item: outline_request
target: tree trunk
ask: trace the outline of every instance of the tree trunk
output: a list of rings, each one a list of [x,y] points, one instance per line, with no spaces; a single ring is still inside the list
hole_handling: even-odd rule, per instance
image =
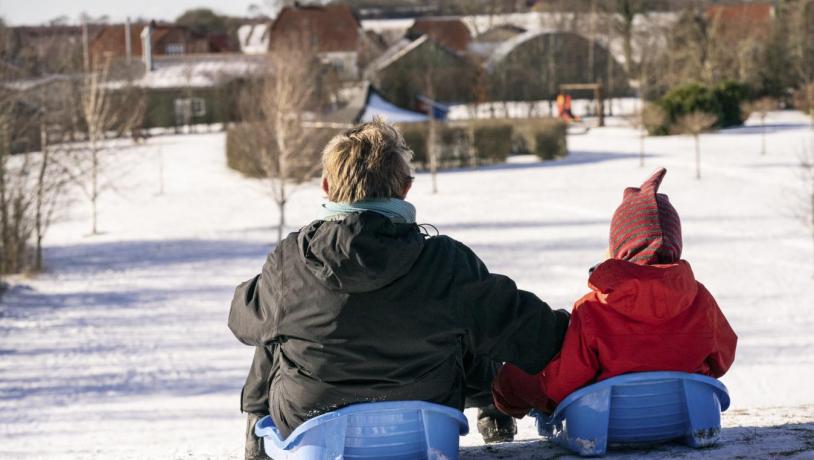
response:
[[[477,167],[477,152],[475,142],[475,121],[471,120],[468,126],[468,135],[469,139],[468,148],[468,153],[470,165],[469,166],[473,168]]]
[[[766,133],[765,120],[765,116],[762,116],[761,119],[761,155],[766,155]]]
[[[427,151],[429,156],[432,187],[432,193],[435,194],[438,192],[437,181],[437,176],[438,160],[435,145],[435,129],[436,131],[435,122],[433,116],[433,109],[431,104],[428,110],[429,118],[429,126],[427,140]]]
[[[0,273],[7,273],[9,268],[8,265],[10,248],[9,221],[9,214],[10,210],[7,191],[8,186],[7,179],[7,158],[10,153],[10,149],[11,143],[9,137],[9,131],[7,126],[4,122],[0,128],[0,254],[1,258],[0,263]]]
[[[614,59],[610,53],[610,44],[612,43],[613,23],[613,15],[611,14],[607,20],[608,26],[607,34],[608,46],[607,67],[607,86],[606,93],[608,97],[608,116],[613,116],[613,87],[614,83],[613,68]]]
[[[91,140],[92,160],[92,169],[91,173],[92,177],[91,192],[92,224],[92,235],[98,235],[97,222],[97,210],[98,188],[98,155],[95,144],[95,140]]]
[[[623,33],[623,46],[625,61],[625,68],[628,78],[632,78],[633,74],[633,50],[632,46],[633,24],[636,15],[627,14],[622,16],[624,20]]]
[[[696,165],[696,179],[701,179],[701,167],[700,163],[701,159],[700,154],[700,137],[697,133],[695,136],[694,134],[695,142]]]
[[[285,204],[286,206],[285,200],[277,203],[278,204],[279,218],[278,222],[277,241],[278,246],[282,241],[283,233],[283,229],[286,223],[285,218]]]
[[[806,180],[809,186],[809,202],[808,217],[812,240],[812,251],[814,251],[814,150],[809,155],[806,161]],[[812,273],[812,277],[814,277],[814,273]],[[814,252],[812,254],[814,257]]]
[[[588,65],[588,81],[593,82],[596,80],[595,71],[595,55],[594,51],[596,32],[596,7],[595,0],[591,0],[590,5],[589,31],[587,55]]]
[[[42,242],[44,230],[44,225],[42,215],[42,210],[44,198],[45,181],[45,177],[48,165],[49,157],[49,153],[47,143],[47,132],[44,124],[41,128],[41,163],[37,183],[37,191],[35,215],[36,248],[35,249],[35,265],[34,269],[38,272],[42,270],[43,266],[42,247]]]
[[[275,197],[278,207],[279,215],[277,237],[278,246],[281,242],[283,237],[284,227],[286,223],[285,214],[285,207],[287,203],[287,195],[286,184],[283,178],[281,177],[277,179],[279,182],[279,190]]]

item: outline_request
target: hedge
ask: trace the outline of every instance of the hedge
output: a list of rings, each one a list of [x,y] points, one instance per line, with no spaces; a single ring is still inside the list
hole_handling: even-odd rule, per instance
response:
[[[439,168],[452,168],[505,162],[508,156],[515,153],[534,154],[545,160],[564,157],[567,153],[566,126],[561,120],[550,118],[536,119],[496,119],[469,121],[457,121],[436,125],[436,146],[438,153]],[[426,169],[429,165],[427,150],[428,125],[424,123],[412,123],[399,126],[407,144],[414,151],[414,162],[417,168]]]
[[[535,154],[543,160],[550,160],[565,157],[567,153],[567,125],[562,121],[555,118],[521,120],[514,126],[515,132],[515,153]]]
[[[712,86],[706,86],[696,83],[691,83],[674,88],[654,103],[665,112],[665,120],[662,125],[649,128],[650,134],[667,134],[673,131],[678,120],[685,115],[698,111],[714,114],[717,120],[714,127],[722,128],[742,125],[745,120],[744,115],[741,110],[742,104],[750,99],[750,90],[746,85],[733,81],[724,81]]]
[[[502,124],[491,126],[477,126],[474,130],[474,145],[478,161],[487,163],[504,162],[512,150],[512,138],[513,130],[512,125]]]
[[[566,139],[567,129],[564,123],[550,124],[546,126],[541,126],[535,137],[536,144],[534,153],[544,160],[550,160],[565,157],[567,154],[567,144]]]
[[[251,127],[246,124],[237,124],[228,128],[226,132],[226,152],[227,166],[249,177],[258,178],[265,177],[265,173],[256,155],[255,156],[246,142],[242,140],[246,138],[244,134]]]

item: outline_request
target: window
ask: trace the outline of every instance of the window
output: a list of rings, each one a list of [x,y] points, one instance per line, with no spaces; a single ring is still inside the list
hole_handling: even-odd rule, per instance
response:
[[[184,54],[184,43],[171,43],[166,45],[165,50],[165,54],[170,55],[177,55]]]
[[[199,117],[206,115],[206,111],[205,100],[202,98],[191,98],[190,100],[191,108],[193,116]]]
[[[191,124],[194,117],[202,117],[206,115],[206,106],[204,98],[194,97],[191,98],[183,98],[175,99],[174,103],[176,124],[178,126],[188,125]]]

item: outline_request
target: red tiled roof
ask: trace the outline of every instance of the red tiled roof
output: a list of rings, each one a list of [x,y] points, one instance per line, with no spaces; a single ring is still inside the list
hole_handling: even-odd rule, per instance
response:
[[[195,39],[187,27],[166,23],[158,23],[153,25],[151,40],[153,47],[153,55],[165,54],[163,39],[167,39],[171,41],[183,44],[185,48],[185,53],[204,52],[209,51],[199,44],[200,39]],[[90,45],[91,55],[98,55],[104,53],[110,53],[115,56],[124,56],[126,48],[126,26],[121,24],[102,26],[92,39]],[[130,40],[133,56],[140,56],[143,52],[142,47],[141,32],[149,24],[143,23],[133,23],[130,27]]]
[[[706,14],[708,18],[721,21],[724,23],[733,23],[741,25],[760,23],[766,23],[772,19],[774,12],[774,8],[772,4],[764,3],[750,3],[746,4],[711,5],[706,8]]]
[[[290,40],[308,39],[318,52],[356,52],[358,47],[360,24],[347,4],[342,3],[322,6],[288,7],[283,8],[272,25],[269,40],[270,48]]]
[[[415,23],[408,31],[408,36],[414,37],[426,34],[434,41],[450,49],[459,52],[465,52],[472,39],[469,29],[463,22],[457,19],[416,19]]]

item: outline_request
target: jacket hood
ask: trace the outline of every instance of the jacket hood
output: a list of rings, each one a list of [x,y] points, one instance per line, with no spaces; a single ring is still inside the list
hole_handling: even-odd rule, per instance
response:
[[[669,320],[679,315],[692,305],[698,292],[698,285],[688,262],[682,260],[675,264],[663,265],[641,265],[617,259],[611,259],[602,263],[594,270],[589,279],[589,285],[597,294],[601,302],[621,314],[632,319],[649,324],[658,324]]]
[[[337,221],[315,221],[301,231],[298,237],[299,254],[307,269],[323,284],[330,289],[348,293],[357,293],[373,291],[383,287],[403,276],[410,270],[418,258],[423,248],[424,238],[415,224],[395,224],[387,218],[374,212],[352,213],[345,218]]]

